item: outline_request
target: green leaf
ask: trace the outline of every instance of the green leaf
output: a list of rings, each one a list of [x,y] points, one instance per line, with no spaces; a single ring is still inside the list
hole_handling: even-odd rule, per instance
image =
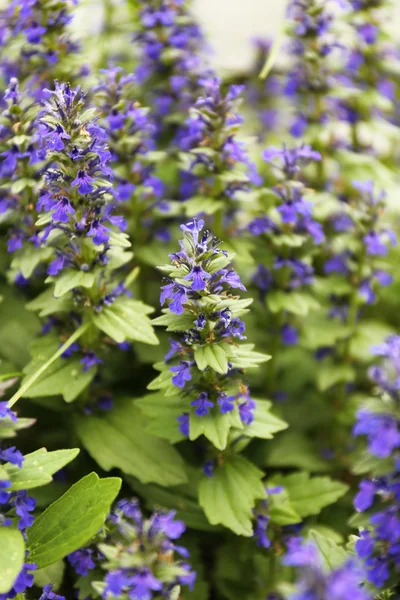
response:
[[[285,292],[278,290],[268,294],[267,301],[268,306],[271,312],[278,313],[284,310],[300,316],[305,316],[312,310],[317,310],[320,306],[318,302],[310,295],[305,293],[293,291],[291,292]]]
[[[0,593],[5,594],[9,592],[23,566],[25,557],[25,544],[21,533],[17,530],[10,527],[1,526],[0,529],[0,563],[1,567],[0,572]]]
[[[51,257],[53,252],[51,248],[36,248],[33,252],[31,248],[26,248],[16,254],[11,263],[11,268],[21,272],[23,276],[27,279],[31,276],[36,267],[42,262],[44,262]]]
[[[328,477],[312,477],[307,473],[295,473],[288,475],[278,475],[272,478],[275,485],[282,485],[289,494],[290,502],[294,509],[301,517],[305,517],[318,514],[324,507],[334,503],[345,494],[349,488],[346,484],[332,480]]]
[[[233,348],[231,356],[230,361],[235,368],[245,369],[258,367],[261,363],[269,361],[272,356],[261,353],[253,351],[254,344],[244,344]]]
[[[328,362],[319,365],[316,375],[318,388],[321,391],[325,391],[334,385],[341,383],[346,383],[353,382],[355,378],[355,372],[353,367],[349,364],[335,364]]]
[[[27,546],[29,551],[28,562],[36,564],[41,568],[53,564],[87,543],[98,531],[103,525],[111,506],[119,491],[122,481],[118,478],[110,478],[100,479],[95,473],[91,473],[72,486],[64,495],[51,505],[37,518],[27,534]]]
[[[120,297],[109,307],[104,308],[99,314],[94,315],[93,322],[96,326],[118,343],[121,343],[127,340],[133,340],[156,346],[159,342],[155,334],[150,320],[147,316],[153,309],[139,301],[134,300],[127,298]]]
[[[245,432],[246,436],[267,439],[272,439],[275,433],[287,429],[288,426],[286,422],[275,416],[270,412],[271,402],[256,399],[256,405],[253,422],[249,425],[245,427]]]
[[[52,481],[52,475],[57,472],[76,457],[79,453],[79,449],[62,450],[48,452],[44,447],[34,452],[26,455],[21,469],[16,466],[9,463],[4,465],[12,484],[11,490],[15,491],[35,488],[46,484]]]
[[[209,367],[218,373],[222,374],[226,374],[228,370],[228,356],[223,348],[217,344],[210,344],[198,347],[193,354],[198,367],[202,371]]]
[[[308,539],[314,542],[319,552],[320,558],[320,565],[326,572],[330,572],[340,567],[347,560],[348,556],[347,552],[330,538],[322,535],[315,530],[311,530],[308,535]]]
[[[198,416],[194,413],[190,414],[189,439],[194,440],[203,435],[212,442],[215,447],[221,450],[226,448],[229,432],[232,426],[238,429],[243,429],[243,425],[240,418],[239,412],[237,406],[233,411],[222,415],[220,411],[211,412],[207,415],[202,416]]]
[[[289,432],[281,435],[267,445],[268,455],[265,464],[272,467],[295,467],[312,471],[328,471],[331,467],[330,463],[320,458],[312,441],[303,434],[293,432]]]
[[[184,462],[175,448],[166,441],[152,435],[147,430],[148,420],[134,404],[132,400],[120,401],[117,406],[111,411],[102,416],[91,415],[86,417],[80,416],[75,419],[75,429],[85,448],[93,458],[105,471],[109,471],[113,468],[119,468],[125,473],[136,477],[144,483],[154,482],[164,486],[177,485],[186,482],[187,478],[184,466]]]
[[[38,570],[34,571],[34,579],[35,585],[39,587],[43,587],[46,585],[52,584],[56,592],[59,589],[62,583],[63,578],[65,569],[65,563],[61,560],[53,564]]]
[[[241,456],[235,455],[215,469],[212,477],[203,476],[199,486],[199,501],[208,519],[212,525],[222,524],[238,535],[252,536],[253,532],[252,519],[252,511],[257,500],[265,497],[266,495],[262,481],[263,473],[250,462]]]
[[[278,525],[283,526],[300,523],[302,520],[301,516],[297,513],[291,503],[287,490],[283,489],[280,493],[274,493],[268,494],[268,514],[272,522]],[[268,487],[276,485],[273,479],[268,483]]]
[[[261,80],[264,79],[268,76],[274,65],[281,51],[281,48],[283,43],[284,37],[281,32],[275,39],[269,51],[266,61],[262,70],[259,76]]]
[[[24,397],[33,398],[44,396],[62,395],[67,403],[74,401],[80,394],[83,390],[87,388],[97,373],[97,368],[91,368],[84,373],[79,359],[72,358],[66,359],[58,359],[52,366],[48,368],[44,375],[25,392]],[[33,370],[29,364],[25,370],[28,372],[28,376],[21,382],[21,387],[28,380]],[[41,364],[35,361],[36,368],[45,363],[44,359]]]
[[[73,268],[64,270],[58,277],[55,282],[54,295],[57,298],[62,296],[74,288],[79,287],[91,288],[95,279],[95,275],[96,274],[82,271],[77,271]]]

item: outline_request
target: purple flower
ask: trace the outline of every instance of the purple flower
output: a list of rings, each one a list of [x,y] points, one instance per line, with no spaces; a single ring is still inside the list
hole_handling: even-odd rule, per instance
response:
[[[296,328],[289,324],[285,324],[281,329],[282,343],[285,345],[296,345],[298,342],[298,331]]]
[[[106,232],[111,231],[103,225],[99,219],[94,219],[91,224],[87,234],[89,236],[93,236],[93,243],[96,245],[101,245],[106,244],[109,240],[109,236]]]
[[[213,407],[214,403],[210,401],[206,392],[201,392],[198,398],[191,402],[191,406],[196,407],[195,414],[201,417],[209,414],[209,409]]]
[[[80,194],[88,194],[92,192],[94,188],[91,184],[95,180],[87,174],[84,170],[79,170],[77,176],[72,182],[72,186],[78,186],[78,190]]]
[[[60,255],[50,263],[50,264],[47,271],[50,276],[55,276],[65,267],[66,259],[64,256]]]
[[[57,124],[54,130],[51,131],[43,137],[46,139],[48,149],[54,151],[60,151],[64,149],[65,145],[64,140],[69,140],[71,135],[68,135],[61,124]]]
[[[65,600],[65,597],[57,594],[52,591],[53,589],[53,585],[51,584],[47,584],[49,585],[44,586],[42,594],[39,599],[40,600]]]
[[[89,548],[84,548],[76,551],[68,555],[67,558],[69,562],[75,570],[78,575],[86,576],[90,570],[94,569],[96,565],[93,559],[93,550]]]
[[[182,415],[178,416],[177,420],[179,424],[179,429],[180,433],[186,437],[189,437],[190,418],[188,413],[183,413]]]
[[[357,412],[357,422],[353,429],[354,436],[363,435],[368,435],[368,448],[371,453],[380,458],[386,458],[390,456],[394,449],[400,447],[400,433],[397,421],[393,416],[373,413],[362,409]]]
[[[371,507],[373,502],[376,491],[376,488],[373,482],[368,480],[360,481],[359,487],[359,491],[354,499],[354,505],[357,511],[361,512],[366,510]]]
[[[22,453],[13,446],[0,451],[0,457],[3,461],[8,462],[21,468],[24,460]]]
[[[75,214],[75,210],[71,205],[69,199],[66,197],[61,197],[57,203],[52,207],[56,209],[51,218],[55,221],[59,221],[63,223],[67,223],[69,219],[69,214]]]
[[[235,406],[234,401],[235,403],[235,397],[233,396],[228,396],[223,392],[221,393],[220,393],[218,397],[218,401],[219,409],[222,414],[225,414],[233,411]]]
[[[83,366],[83,371],[85,372],[87,371],[98,364],[102,364],[104,362],[99,358],[98,358],[94,352],[90,351],[84,355],[84,356],[80,361],[80,362]]]
[[[186,529],[184,522],[180,520],[175,520],[176,511],[172,510],[166,513],[155,513],[152,521],[151,528],[152,529],[163,532],[167,537],[174,540],[180,538]]]
[[[176,374],[172,378],[172,383],[180,388],[184,388],[186,381],[191,381],[192,377],[190,370],[191,363],[187,361],[180,361],[179,365],[171,367],[170,371]]]
[[[0,402],[0,419],[9,419],[13,422],[16,423],[18,420],[16,413],[9,408],[8,403],[3,401],[4,402]]]
[[[256,540],[257,546],[260,546],[264,548],[268,548],[271,546],[271,542],[268,538],[267,533],[267,529],[269,520],[269,516],[261,514],[256,514],[256,521],[253,536]]]
[[[47,32],[46,28],[42,26],[36,21],[32,21],[29,26],[24,28],[24,32],[28,42],[32,44],[37,44],[41,42],[42,36]]]
[[[206,287],[206,280],[211,278],[211,275],[202,269],[201,265],[195,265],[192,269],[189,274],[188,274],[183,278],[192,282],[191,286],[193,290],[198,291],[203,291]]]

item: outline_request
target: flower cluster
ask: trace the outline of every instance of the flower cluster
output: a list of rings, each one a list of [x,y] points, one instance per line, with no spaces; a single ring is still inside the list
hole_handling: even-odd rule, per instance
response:
[[[175,544],[186,529],[184,522],[175,519],[175,511],[153,513],[149,519],[145,519],[136,500],[120,500],[111,516],[109,529],[103,542],[93,547],[83,548],[69,555],[68,559],[75,571],[84,578],[92,571],[96,572],[91,577],[95,590],[106,600],[110,598],[134,598],[138,600],[149,600],[156,597],[172,597],[182,584],[192,589],[197,577],[187,561],[189,554],[185,547]],[[174,553],[178,554],[184,560],[174,560]],[[107,571],[104,577],[100,568]],[[102,581],[97,580],[101,575]]]
[[[321,224],[315,220],[313,203],[308,199],[311,195],[301,180],[302,171],[310,164],[320,160],[321,156],[307,145],[302,145],[296,148],[269,148],[263,152],[263,159],[277,169],[278,173],[275,184],[268,193],[262,188],[259,192],[259,201],[254,210],[255,215],[246,228],[251,235],[265,242],[257,244],[255,251],[255,259],[259,263],[253,276],[252,280],[260,292],[262,299],[266,299],[269,309],[274,313],[279,312],[279,328],[283,344],[296,344],[298,336],[295,313],[290,310],[293,306],[291,292],[297,293],[306,289],[313,282],[314,274],[312,255],[315,248],[324,241],[324,233]]]
[[[79,46],[71,37],[66,27],[72,19],[70,12],[71,6],[76,4],[77,0],[32,0],[21,3],[17,0],[10,0],[8,7],[2,10],[0,14],[0,23],[2,30],[2,44],[9,50],[0,65],[0,71],[4,80],[8,82],[10,78],[17,77],[21,83],[36,99],[42,99],[45,88],[51,85],[54,78],[64,79],[68,77],[70,82],[74,72],[78,75],[78,69],[73,57],[79,51]],[[83,66],[80,70],[83,76],[87,71]]]
[[[332,56],[339,45],[333,27],[335,23],[332,11],[332,6],[337,4],[336,0],[329,1],[311,0],[291,0],[288,7],[288,13],[291,41],[290,49],[293,59],[293,65],[289,70],[284,92],[295,104],[296,115],[290,129],[292,135],[296,137],[302,137],[307,130],[307,138],[315,148],[320,149],[321,136],[317,135],[317,127],[332,119],[332,107],[330,99],[330,91],[335,82],[332,67]]]
[[[191,109],[190,114],[178,132],[176,142],[181,150],[181,199],[187,202],[185,207],[189,215],[202,213],[214,215],[214,228],[217,234],[222,236],[229,226],[240,205],[241,193],[251,190],[251,184],[260,182],[255,166],[249,158],[245,144],[236,137],[243,119],[237,111],[243,86],[231,85],[225,94],[221,88],[221,80],[217,77],[209,77],[202,80],[203,90]]]
[[[199,76],[205,71],[204,58],[204,42],[202,33],[189,8],[187,0],[152,0],[142,5],[139,14],[139,26],[134,38],[140,49],[140,63],[135,72],[138,81],[141,85],[144,104],[152,106],[152,114],[157,126],[156,134],[159,146],[165,147],[170,143],[180,123],[188,111],[201,86]]]
[[[28,495],[26,490],[11,491],[12,482],[9,478],[5,479],[4,476],[7,476],[7,470],[3,467],[15,465],[19,470],[23,467],[24,457],[22,454],[15,446],[0,448],[0,468],[1,472],[0,481],[0,527],[5,527],[16,526],[26,539],[26,530],[31,527],[34,521],[34,516],[31,514],[34,510],[36,506],[36,500]],[[29,587],[33,586],[33,576],[32,571],[36,570],[36,564],[25,564],[15,580],[11,589],[6,593],[0,594],[0,600],[8,600],[22,593]],[[6,402],[0,402],[0,431],[13,425],[18,427],[18,419],[16,413],[9,408]]]
[[[252,300],[241,300],[232,294],[233,290],[246,290],[237,274],[230,265],[231,259],[227,252],[219,248],[220,242],[204,229],[204,220],[194,220],[181,227],[185,237],[180,243],[180,251],[171,255],[172,266],[163,267],[162,271],[167,275],[161,294],[161,305],[168,303],[168,308],[164,310],[165,314],[154,322],[160,325],[167,325],[169,330],[181,332],[178,339],[171,339],[171,345],[163,364],[154,366],[162,372],[149,387],[179,394],[182,413],[178,418],[181,433],[194,439],[203,433],[215,444],[215,430],[204,430],[203,419],[209,422],[215,419],[224,421],[226,430],[225,440],[217,442],[217,446],[225,447],[227,434],[231,426],[241,429],[251,424],[254,418],[255,401],[251,398],[248,388],[243,382],[241,373],[243,365],[262,362],[269,357],[252,352],[253,344],[240,345],[240,341],[245,339],[245,326],[240,317],[245,313]]]
[[[400,560],[400,421],[399,407],[400,336],[390,335],[385,342],[371,348],[374,354],[383,357],[385,363],[370,368],[370,377],[378,387],[379,397],[366,403],[357,413],[357,420],[353,432],[355,436],[366,436],[368,444],[368,453],[373,457],[371,477],[360,482],[359,490],[353,502],[357,511],[365,514],[366,519],[355,547],[359,557],[365,561],[369,581],[379,588],[387,584],[390,579],[398,580]]]
[[[299,573],[299,579],[296,583],[295,592],[290,596],[290,600],[317,600],[322,599],[331,600],[371,600],[372,596],[364,585],[364,574],[362,569],[354,560],[350,560],[330,573],[325,572],[319,551],[315,545],[298,537],[291,537],[288,542],[288,551],[282,560],[283,564],[297,568]]]
[[[148,108],[142,106],[134,99],[137,94],[134,75],[126,73],[121,67],[111,67],[102,70],[99,84],[95,88],[95,100],[101,112],[102,119],[101,123],[107,134],[107,141],[111,154],[110,166],[116,166],[113,190],[114,197],[123,204],[120,209],[125,211],[129,218],[129,229],[132,229],[134,245],[144,242],[151,232],[151,223],[156,220],[154,214],[158,208],[162,212],[166,207],[162,201],[164,193],[164,184],[154,173],[154,164],[149,153],[155,149],[155,125],[150,117]],[[155,230],[156,237],[160,237],[163,232]]]

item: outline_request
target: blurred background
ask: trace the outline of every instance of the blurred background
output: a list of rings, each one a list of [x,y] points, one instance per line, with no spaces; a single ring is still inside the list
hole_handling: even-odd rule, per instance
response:
[[[220,69],[233,70],[241,70],[246,68],[250,65],[253,55],[251,41],[258,36],[273,38],[282,30],[284,13],[287,4],[286,0],[193,0],[193,7],[207,35],[212,47],[214,65]],[[95,34],[102,22],[105,9],[117,10],[122,0],[80,0],[80,18],[76,20],[75,25],[89,35]],[[391,22],[391,29],[400,42],[400,0],[393,0],[393,18]],[[139,0],[144,4],[145,0]]]

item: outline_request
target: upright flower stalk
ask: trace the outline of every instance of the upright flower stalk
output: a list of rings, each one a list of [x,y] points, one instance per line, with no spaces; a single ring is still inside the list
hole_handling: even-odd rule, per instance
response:
[[[166,436],[174,442],[187,438],[193,442],[203,436],[212,443],[199,445],[204,474],[200,492],[200,502],[212,522],[220,522],[245,535],[252,535],[251,520],[255,499],[265,497],[265,491],[259,480],[261,473],[252,463],[234,453],[245,447],[252,437],[270,438],[271,434],[286,427],[284,422],[269,413],[270,403],[252,398],[244,374],[246,368],[256,367],[271,358],[254,351],[254,345],[245,343],[245,326],[241,317],[247,313],[252,299],[239,299],[236,290],[246,290],[230,264],[232,257],[220,247],[220,242],[204,229],[204,221],[195,219],[181,226],[184,236],[180,243],[180,251],[170,255],[172,264],[161,268],[165,277],[161,295],[161,305],[167,304],[163,315],[153,322],[157,325],[163,325],[176,334],[170,341],[170,347],[163,362],[154,366],[161,374],[147,387],[158,392],[157,397],[164,407]],[[238,478],[230,483],[235,487],[243,475],[246,464],[254,486],[244,505],[242,523],[232,523],[229,514],[222,511],[222,506],[217,507],[217,514],[212,513],[208,486],[219,486],[226,470],[232,478],[230,469],[239,471]],[[141,409],[153,417],[151,396],[140,402]],[[270,427],[264,429],[256,426],[258,418],[268,420]]]
[[[400,441],[400,419],[399,382],[400,370],[399,361],[400,339],[399,335],[390,335],[384,343],[372,347],[373,354],[381,357],[383,362],[370,368],[369,373],[372,383],[376,385],[374,396],[364,401],[359,409],[353,433],[356,437],[362,436],[367,442],[367,449],[362,445],[363,452],[367,452],[367,459],[354,463],[354,470],[365,477],[360,483],[358,492],[354,500],[355,509],[360,513],[352,522],[360,527],[360,536],[355,545],[356,553],[365,563],[368,580],[377,588],[389,592],[393,587],[395,592],[400,566],[400,461],[399,457]]]
[[[80,88],[72,88],[67,84],[56,84],[56,88],[40,113],[37,125],[41,148],[40,153],[47,164],[43,174],[44,182],[37,204],[37,210],[41,212],[36,236],[37,244],[51,250],[51,258],[47,267],[49,288],[31,303],[30,307],[46,318],[44,329],[57,348],[57,339],[66,340],[77,330],[81,331],[81,338],[66,350],[57,363],[59,369],[79,362],[81,371],[80,382],[69,400],[74,399],[91,383],[104,360],[100,355],[119,343],[123,348],[130,339],[152,344],[158,343],[147,316],[151,309],[135,300],[125,283],[125,276],[120,269],[130,261],[132,254],[126,250],[130,245],[126,235],[121,232],[125,225],[124,219],[115,212],[117,203],[112,193],[113,173],[109,166],[111,156],[105,141],[106,133],[96,124],[97,118],[93,109],[85,110],[85,97]],[[91,394],[96,403],[99,397],[103,406],[101,385],[98,392]],[[70,391],[64,390],[64,398],[70,398]],[[128,275],[127,286],[132,278]]]
[[[135,598],[139,600],[165,598],[173,598],[180,590],[180,586],[188,586],[191,591],[197,577],[187,561],[190,555],[186,548],[176,543],[186,529],[184,522],[175,518],[175,511],[156,511],[146,520],[140,509],[138,501],[125,499],[119,501],[110,516],[106,533],[99,535],[95,543],[88,547],[76,551],[68,556],[68,560],[80,578],[80,588],[92,583],[94,594],[106,600],[110,598]]]

